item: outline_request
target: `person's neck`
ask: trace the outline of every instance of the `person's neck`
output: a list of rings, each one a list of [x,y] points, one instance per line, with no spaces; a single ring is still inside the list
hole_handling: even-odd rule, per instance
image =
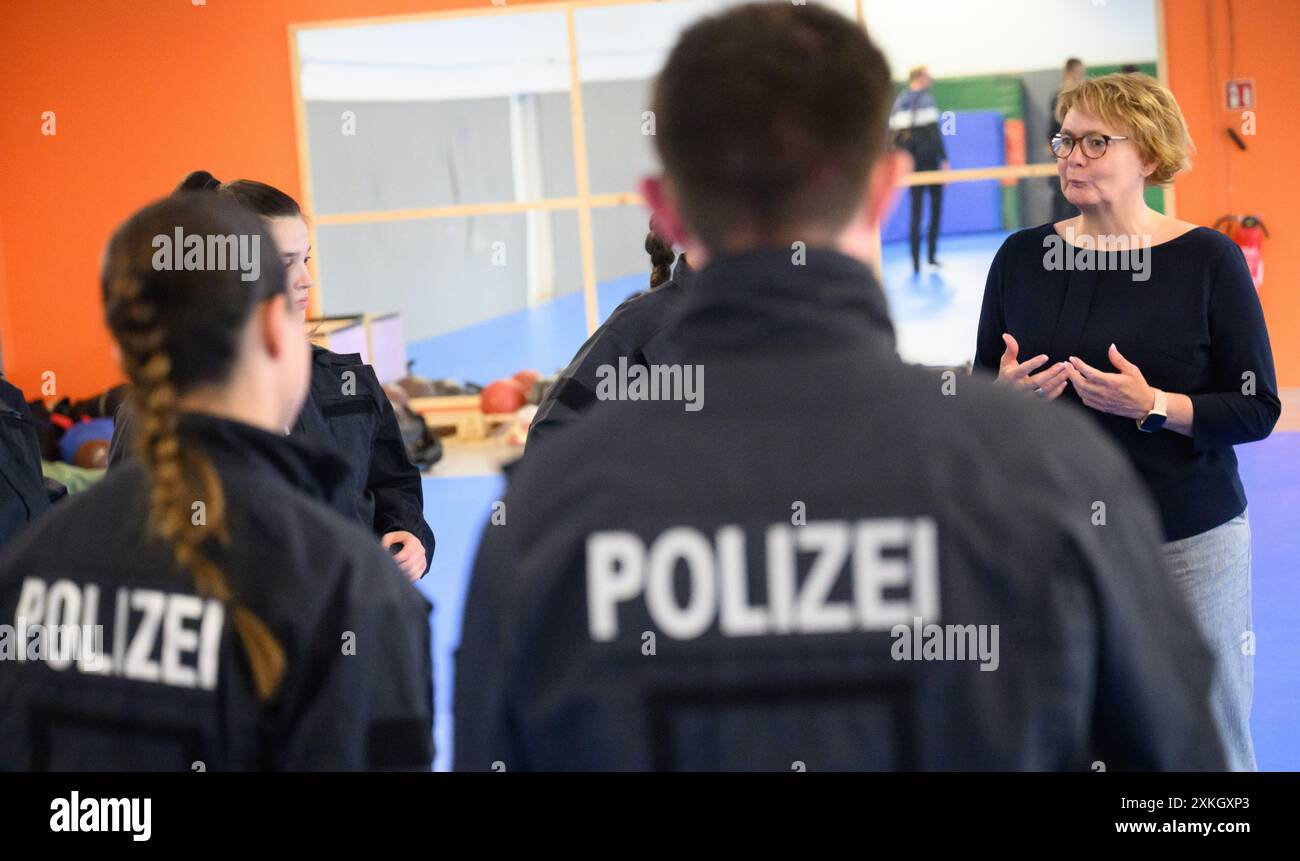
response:
[[[1159,214],[1147,206],[1143,198],[1139,197],[1135,200],[1127,200],[1122,204],[1101,204],[1080,208],[1081,215],[1077,232],[1092,236],[1132,236],[1147,237],[1152,236]]]
[[[855,230],[851,229],[840,234],[836,239],[833,246],[835,251],[855,259],[879,274],[879,268],[876,263],[876,257],[879,252],[879,243],[874,232],[867,230]]]
[[[853,242],[849,232],[834,236],[815,230],[799,232],[799,239],[776,237],[756,238],[751,236],[735,237],[717,250],[712,250],[696,245],[684,251],[692,267],[698,271],[706,265],[710,259],[778,249],[785,250],[793,256],[813,250],[828,250],[860,257],[864,246],[860,243]]]
[[[238,380],[221,386],[199,386],[187,392],[177,400],[178,408],[183,412],[200,413],[238,422],[262,429],[272,433],[283,434],[286,430],[278,405],[272,395],[254,381]]]
[[[708,264],[710,257],[710,252],[695,240],[690,240],[682,246],[681,256],[686,259],[688,264],[693,270],[698,271]]]

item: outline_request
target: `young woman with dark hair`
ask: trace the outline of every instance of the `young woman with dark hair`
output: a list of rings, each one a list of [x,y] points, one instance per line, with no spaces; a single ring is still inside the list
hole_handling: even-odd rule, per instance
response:
[[[337,453],[351,468],[347,491],[335,501],[340,511],[375,532],[385,548],[395,549],[395,559],[409,579],[415,581],[427,573],[436,542],[424,516],[420,471],[410,462],[391,406],[371,366],[362,362],[357,354],[341,354],[313,346],[310,394],[289,432]],[[308,224],[296,200],[272,186],[251,180],[238,180],[222,184],[207,171],[196,171],[184,178],[176,192],[214,193],[261,217],[280,252],[291,303],[300,320],[305,320],[313,281],[307,265],[311,251]],[[110,456],[110,468],[129,455],[133,408],[126,404],[118,412]]]

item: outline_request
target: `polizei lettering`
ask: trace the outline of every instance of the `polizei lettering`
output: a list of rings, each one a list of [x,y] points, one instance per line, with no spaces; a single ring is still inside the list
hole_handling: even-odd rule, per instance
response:
[[[660,634],[679,640],[693,640],[716,626],[723,637],[740,637],[791,634],[827,634],[857,631],[887,631],[918,616],[937,621],[939,613],[937,530],[932,518],[903,518],[810,522],[805,525],[775,524],[768,527],[764,536],[766,603],[751,600],[746,562],[746,532],[738,525],[721,526],[712,537],[685,525],[666,530],[647,545],[637,534],[625,531],[600,531],[588,536],[586,578],[590,636],[597,641],[611,641],[619,637],[619,606],[641,600]],[[845,575],[849,578],[851,600],[831,600],[830,596]],[[682,602],[675,587],[676,573],[684,566],[688,588]]]
[[[100,587],[90,583],[82,584],[63,579],[48,583],[40,577],[26,577],[21,588],[13,626],[0,624],[0,660],[43,661],[54,670],[74,669],[82,673],[119,677],[185,688],[211,690],[216,688],[224,610],[220,602],[187,594],[145,589],[120,588],[101,605]],[[50,645],[42,632],[59,627],[107,628],[111,633],[80,644],[73,658]],[[109,625],[100,626],[101,608],[112,614]]]

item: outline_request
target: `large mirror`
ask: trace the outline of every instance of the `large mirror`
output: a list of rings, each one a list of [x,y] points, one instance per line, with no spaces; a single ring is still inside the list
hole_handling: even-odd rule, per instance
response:
[[[296,36],[323,315],[399,312],[409,358],[422,376],[486,382],[528,367],[546,367],[564,361],[585,335],[577,225],[568,39],[564,13],[551,12],[435,19],[402,23],[298,30]],[[568,208],[546,208],[545,200],[569,200]],[[539,321],[529,314],[538,308],[547,311]]]
[[[904,359],[927,365],[961,366],[973,359],[975,332],[988,268],[999,245],[1010,232],[1077,214],[1061,194],[1048,141],[1057,128],[1052,113],[1057,92],[1071,81],[1064,68],[1071,58],[1083,61],[1071,74],[1093,76],[1131,69],[1157,76],[1159,51],[1157,0],[1038,0],[986,0],[977,4],[955,0],[862,0],[865,25],[891,62],[897,94],[909,88],[909,71],[924,67],[932,80],[929,92],[937,109],[950,170],[959,172],[991,167],[1009,175],[981,180],[944,182],[940,192],[925,184],[907,187],[882,231],[882,271]],[[939,203],[936,267],[927,262],[933,205]],[[921,204],[917,227],[919,272],[912,253],[913,205]],[[1162,190],[1150,188],[1147,201],[1160,210],[1167,206]]]
[[[567,364],[592,329],[629,295],[647,287],[649,264],[643,246],[648,216],[637,193],[639,178],[658,169],[648,119],[651,83],[683,27],[729,4],[726,0],[603,1],[534,8],[497,6],[393,20],[304,25],[293,29],[304,188],[317,246],[320,312],[341,349],[366,352],[387,383],[409,359],[420,377],[480,384],[530,368],[550,374]],[[983,0],[836,0],[828,5],[863,22],[891,60],[897,94],[908,88],[907,70],[927,66],[952,172],[908,181],[943,184],[937,255],[941,265],[912,273],[909,239],[912,192],[903,187],[882,235],[882,271],[903,357],[915,363],[954,366],[970,361],[986,273],[997,247],[1012,230],[1054,219],[1054,162],[1047,148],[1049,108],[1068,56],[1083,59],[1086,74],[1100,74],[1130,63],[1157,73],[1156,0]],[[440,539],[433,572],[421,585],[435,602],[440,768],[448,765],[452,644],[458,639],[460,596],[478,532],[500,498],[499,464],[520,451],[508,436],[457,444],[484,432],[488,399],[459,411],[453,394],[449,413],[425,417],[452,434],[433,473],[455,479],[425,482],[425,499]]]
[[[314,212],[323,315],[397,312],[410,359],[421,376],[485,382],[528,367],[551,373],[566,364],[592,328],[629,294],[646,287],[648,263],[642,247],[648,217],[636,193],[638,179],[657,168],[648,121],[651,82],[679,33],[695,19],[731,4],[728,0],[664,0],[660,2],[577,3],[541,11],[502,7],[359,25],[311,26],[294,29],[309,202]],[[995,250],[1009,232],[1073,214],[1056,188],[1055,163],[1046,143],[1054,127],[1051,108],[1068,57],[1082,60],[1081,75],[1099,75],[1127,68],[1159,74],[1158,0],[989,0],[976,4],[958,0],[837,0],[826,4],[862,21],[892,63],[896,95],[909,89],[908,70],[926,67],[951,173],[910,179],[882,231],[882,270],[905,360],[932,365],[963,365],[971,359],[983,281]],[[914,203],[920,204],[921,269],[914,271],[910,239]],[[936,267],[926,262],[932,204],[939,200]],[[1166,194],[1152,188],[1149,200],[1166,210]],[[994,173],[978,179],[965,172],[978,169]]]

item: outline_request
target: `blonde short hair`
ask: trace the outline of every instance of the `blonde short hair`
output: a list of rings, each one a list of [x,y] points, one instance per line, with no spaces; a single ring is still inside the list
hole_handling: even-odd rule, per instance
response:
[[[1129,136],[1143,163],[1154,162],[1156,166],[1146,183],[1156,185],[1168,185],[1177,174],[1190,168],[1190,156],[1194,148],[1184,117],[1172,93],[1149,75],[1137,73],[1107,75],[1087,80],[1060,93],[1056,108],[1056,119],[1062,122],[1069,109],[1075,108],[1121,130]]]

